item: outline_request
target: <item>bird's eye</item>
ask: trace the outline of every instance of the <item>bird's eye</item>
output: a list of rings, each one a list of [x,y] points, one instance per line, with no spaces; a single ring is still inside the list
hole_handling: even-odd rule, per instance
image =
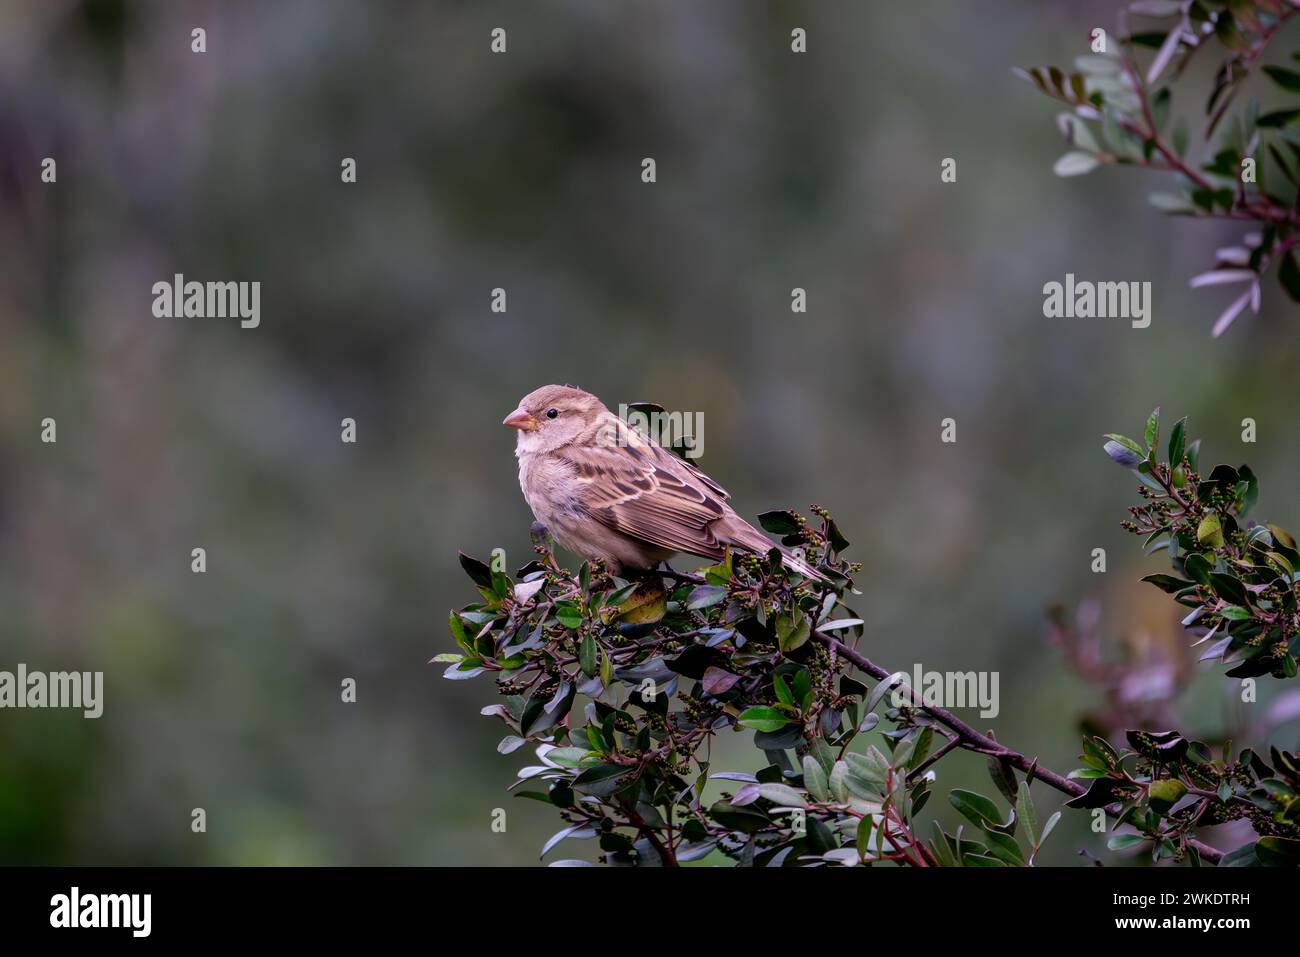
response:
[[[548,419],[554,419],[559,415],[558,409],[554,408],[550,408],[544,413]]]

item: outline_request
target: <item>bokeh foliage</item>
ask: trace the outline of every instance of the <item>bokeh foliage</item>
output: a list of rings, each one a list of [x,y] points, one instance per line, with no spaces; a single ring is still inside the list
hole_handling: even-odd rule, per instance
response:
[[[1137,0],[1127,4],[1121,34],[1108,42],[1094,30],[1094,51],[1076,56],[1072,71],[1053,66],[1016,71],[1042,92],[1072,108],[1058,116],[1058,126],[1071,148],[1053,167],[1058,176],[1077,176],[1106,164],[1141,166],[1175,174],[1175,190],[1150,194],[1151,205],[1172,215],[1251,222],[1256,228],[1215,252],[1215,266],[1190,280],[1194,288],[1244,283],[1248,286],[1219,316],[1212,333],[1220,336],[1248,305],[1256,315],[1261,310],[1261,280],[1271,270],[1290,300],[1300,303],[1300,268],[1294,247],[1300,242],[1300,110],[1300,74],[1293,65],[1263,64],[1268,48],[1300,10],[1287,0]],[[1213,82],[1203,107],[1197,141],[1191,139],[1188,116],[1180,113],[1173,94],[1197,56],[1215,58]],[[1251,94],[1242,105],[1236,99],[1257,69],[1272,82],[1267,96],[1276,104],[1263,112],[1259,96]],[[1143,75],[1138,53],[1152,53]],[[1300,61],[1300,49],[1293,50],[1290,61]]]

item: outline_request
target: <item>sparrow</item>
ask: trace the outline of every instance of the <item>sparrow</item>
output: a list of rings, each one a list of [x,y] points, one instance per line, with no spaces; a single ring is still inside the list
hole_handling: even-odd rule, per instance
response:
[[[774,547],[779,548],[786,566],[806,578],[825,581],[825,577],[801,558],[776,545],[727,505],[728,492],[694,465],[668,451],[610,411],[597,397],[571,385],[546,385],[525,396],[501,424],[517,430],[516,452],[521,490],[537,521],[565,548],[587,559],[600,561],[615,574],[648,571],[680,552],[720,561],[729,549],[765,556]]]

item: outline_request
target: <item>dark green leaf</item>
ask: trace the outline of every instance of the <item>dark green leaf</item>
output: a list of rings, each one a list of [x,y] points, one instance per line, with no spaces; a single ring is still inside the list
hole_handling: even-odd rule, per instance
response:
[[[757,517],[763,529],[771,533],[779,535],[793,534],[800,531],[801,527],[792,512],[788,510],[775,510],[762,513]]]
[[[467,555],[462,552],[458,554],[460,563],[475,585],[488,589],[492,589],[492,573],[488,565],[480,560]]]
[[[1300,268],[1297,264],[1294,250],[1289,250],[1282,259],[1278,274],[1279,280],[1289,297],[1296,302],[1300,302]]]
[[[1171,467],[1175,467],[1182,463],[1185,451],[1186,428],[1187,418],[1183,417],[1175,425],[1171,433],[1168,448],[1168,460]]]
[[[1155,574],[1142,577],[1142,581],[1151,583],[1165,592],[1172,594],[1176,593],[1195,584],[1194,582],[1185,581],[1166,574]]]
[[[1014,823],[1014,812],[1005,824],[1002,820],[999,810],[993,801],[979,793],[961,789],[953,789],[949,795],[950,803],[970,821],[983,829],[1006,828]]]
[[[1300,73],[1282,67],[1271,65],[1263,66],[1263,72],[1279,86],[1286,91],[1294,93],[1300,93]]]
[[[787,610],[777,617],[775,624],[779,646],[782,652],[788,653],[797,649],[807,642],[811,634],[811,626],[807,616],[796,607]]]

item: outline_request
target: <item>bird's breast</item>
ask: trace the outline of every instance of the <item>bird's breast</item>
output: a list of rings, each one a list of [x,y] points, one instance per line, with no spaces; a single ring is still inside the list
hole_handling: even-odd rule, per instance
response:
[[[564,463],[546,455],[526,454],[519,457],[519,473],[521,489],[537,520],[545,525],[553,525],[563,516],[576,511],[575,486],[571,469]]]

